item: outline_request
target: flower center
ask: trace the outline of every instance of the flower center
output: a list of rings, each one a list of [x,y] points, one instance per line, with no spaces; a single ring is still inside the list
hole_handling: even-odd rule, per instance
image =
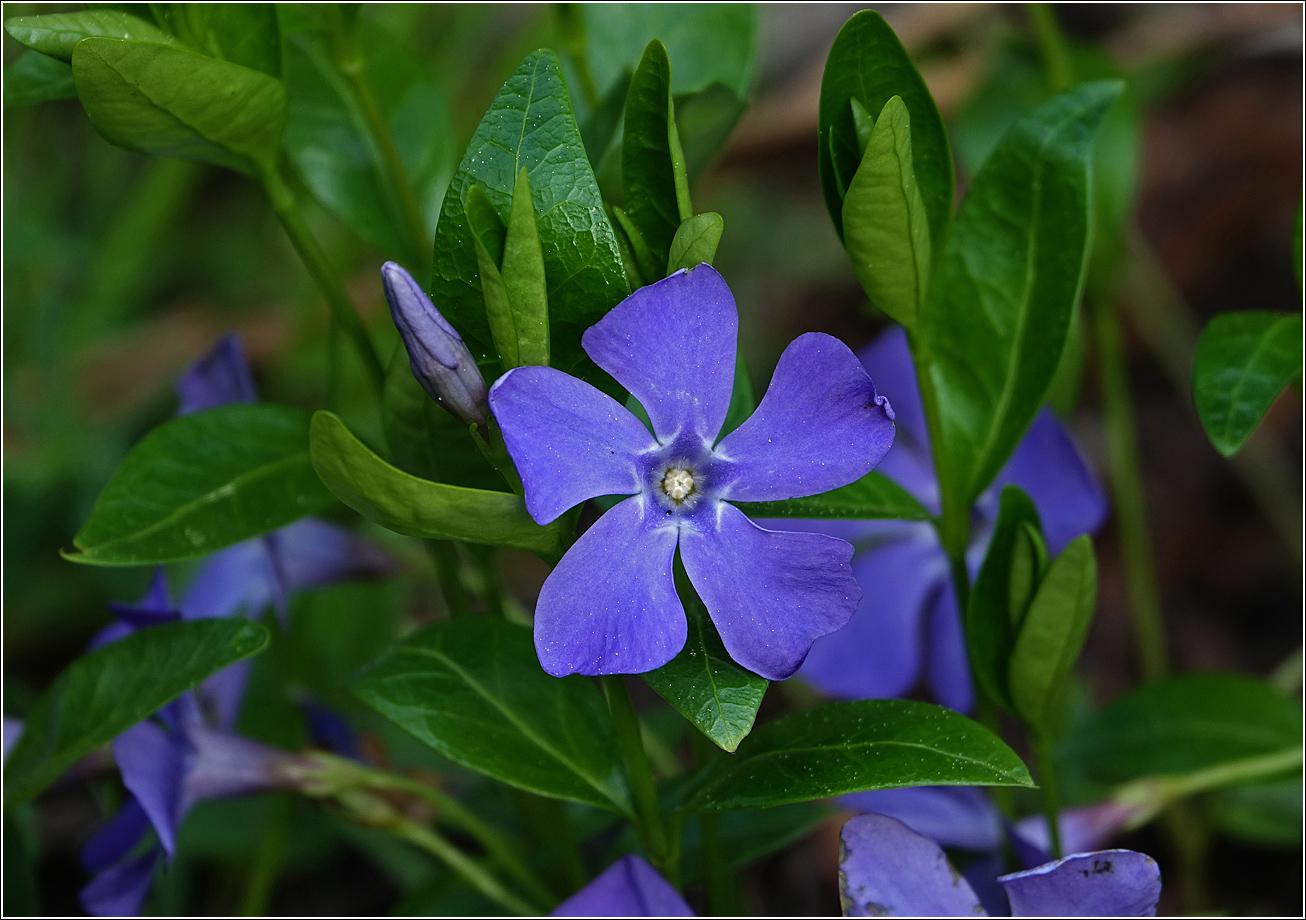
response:
[[[682,467],[674,466],[667,469],[661,484],[661,488],[666,495],[678,504],[684,501],[696,491],[697,485],[693,473],[689,470]]]

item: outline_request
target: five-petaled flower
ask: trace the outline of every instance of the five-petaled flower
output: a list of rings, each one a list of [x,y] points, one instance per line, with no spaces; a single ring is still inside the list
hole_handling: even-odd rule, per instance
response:
[[[803,661],[814,639],[843,627],[861,597],[849,565],[853,547],[824,534],[765,531],[731,503],[811,496],[855,481],[874,467],[893,443],[893,412],[847,346],[831,336],[810,332],[791,343],[780,358],[769,388],[752,416],[718,441],[732,399],[738,318],[732,295],[717,271],[702,264],[638,290],[585,332],[581,344],[595,363],[629,391],[649,415],[652,433],[631,411],[594,387],[551,367],[511,369],[491,387],[489,403],[523,483],[527,510],[542,525],[587,499],[607,495],[630,495],[602,516],[564,556],[544,584],[536,609],[535,640],[542,667],[552,675],[638,673],[664,665],[682,649],[687,635],[686,615],[673,585],[675,550],[735,662],[769,679],[787,679]]]
[[[550,915],[556,917],[690,917],[695,916],[688,905],[676,890],[643,859],[636,855],[627,855],[618,860],[583,888],[556,908]]]

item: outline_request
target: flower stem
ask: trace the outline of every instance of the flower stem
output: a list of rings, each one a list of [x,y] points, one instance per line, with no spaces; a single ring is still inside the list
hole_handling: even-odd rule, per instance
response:
[[[279,793],[271,797],[265,822],[240,907],[240,916],[255,917],[267,915],[269,901],[284,854],[288,836],[294,800],[289,794]]]
[[[384,369],[373,343],[322,249],[308,227],[290,189],[277,171],[268,171],[262,178],[269,200],[283,227],[328,304],[335,322],[356,348],[369,380],[379,401],[384,387]]]
[[[1049,88],[1056,94],[1070,88],[1074,81],[1074,74],[1065,37],[1050,5],[1046,3],[1029,3],[1026,7],[1049,81]]]
[[[638,719],[634,711],[624,679],[621,675],[603,675],[602,683],[628,770],[633,792],[638,831],[652,864],[675,885],[678,872],[672,863],[664,818],[653,780],[650,763],[644,748]]]
[[[468,593],[461,579],[459,562],[454,542],[446,540],[426,539],[425,543],[429,554],[434,565],[448,611],[451,616],[458,616],[470,612]]]
[[[737,880],[734,873],[726,869],[723,858],[720,823],[720,816],[713,812],[705,812],[697,816],[701,834],[701,858],[710,914],[714,916],[740,916],[744,911],[740,901]],[[698,732],[693,732],[692,741],[695,767],[700,771],[707,769],[717,753],[709,740]]]
[[[1039,780],[1053,858],[1058,860],[1063,856],[1059,820],[1060,808],[1055,764],[1052,755],[1052,746],[1049,740],[1042,736],[1032,736],[1031,741],[1034,749],[1039,771]]]

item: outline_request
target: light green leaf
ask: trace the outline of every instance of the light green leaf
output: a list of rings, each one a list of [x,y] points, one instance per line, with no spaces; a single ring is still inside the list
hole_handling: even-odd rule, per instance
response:
[[[194,49],[212,57],[261,71],[275,77],[281,77],[281,47],[279,25],[275,5],[266,3],[193,3],[150,3],[150,8],[156,20],[178,38]]]
[[[15,17],[5,21],[5,30],[15,40],[33,50],[65,62],[71,62],[75,45],[85,38],[109,38],[169,45],[185,49],[184,43],[142,18],[120,10],[108,9],[88,9],[77,12]]]
[[[670,245],[667,276],[683,268],[688,270],[702,263],[712,264],[723,230],[723,219],[716,212],[706,212],[682,221]]]
[[[852,484],[815,496],[768,502],[734,502],[738,507],[752,518],[864,519],[927,520],[932,516],[913,496],[882,474],[873,471]]]
[[[523,167],[518,174],[504,242],[501,272],[515,334],[515,366],[549,364],[549,309],[543,253],[532,203],[532,194],[527,170]]]

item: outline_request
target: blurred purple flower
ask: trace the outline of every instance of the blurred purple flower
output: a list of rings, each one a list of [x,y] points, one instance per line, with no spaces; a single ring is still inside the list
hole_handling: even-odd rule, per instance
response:
[[[923,676],[935,699],[954,710],[971,711],[974,700],[958,605],[951,582],[947,558],[930,523],[887,521],[817,523],[802,521],[779,526],[816,527],[859,544],[852,566],[857,582],[878,588],[865,596],[845,629],[816,641],[801,671],[802,677],[830,696],[847,699],[903,697]],[[978,570],[995,522],[1000,492],[1005,484],[1016,484],[1028,494],[1038,509],[1050,553],[1057,554],[1076,536],[1096,531],[1106,515],[1106,498],[1070,438],[1050,410],[1044,408],[991,486],[976,500],[972,541],[966,557],[973,578]],[[862,351],[860,358],[894,408],[899,435],[878,470],[907,490],[935,515],[939,512],[939,496],[922,405],[905,333],[895,326]]]
[[[845,625],[861,596],[849,566],[853,547],[824,534],[767,531],[757,526],[728,501],[775,500],[817,494],[854,481],[871,470],[893,443],[893,412],[848,348],[832,336],[814,333],[798,337],[782,354],[769,387],[753,416],[717,443],[732,398],[738,317],[729,287],[711,266],[701,265],[638,290],[582,335],[583,349],[647,410],[653,434],[632,412],[592,386],[551,367],[521,367],[504,374],[490,390],[490,404],[523,483],[527,510],[542,525],[591,497],[631,495],[603,515],[569,550],[544,583],[535,614],[535,642],[542,666],[554,676],[645,672],[665,664],[683,648],[688,625],[671,576],[676,549],[734,661],[766,678],[785,679],[799,667],[815,639]]]
[[[841,832],[840,891],[845,916],[945,916],[968,917],[990,915],[967,878],[956,872],[937,843],[892,817],[869,813],[849,819]],[[1154,859],[1130,850],[1114,849],[1073,855],[997,879],[1009,903],[1011,916],[1154,916],[1161,889],[1160,873]]]
[[[636,855],[627,855],[616,862],[593,880],[583,889],[561,904],[551,915],[555,917],[694,917],[694,913],[675,889],[644,860]]]

